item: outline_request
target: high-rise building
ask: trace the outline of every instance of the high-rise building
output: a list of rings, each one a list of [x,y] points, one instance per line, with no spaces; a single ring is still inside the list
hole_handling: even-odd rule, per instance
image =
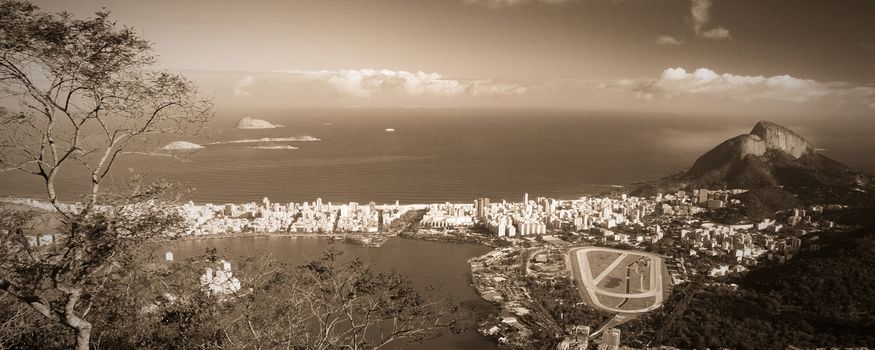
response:
[[[620,330],[617,328],[611,328],[605,335],[605,341],[606,349],[611,350],[615,350],[619,349],[620,343]]]
[[[487,216],[489,209],[490,203],[488,198],[478,198],[475,202],[476,215],[481,219],[485,218]]]

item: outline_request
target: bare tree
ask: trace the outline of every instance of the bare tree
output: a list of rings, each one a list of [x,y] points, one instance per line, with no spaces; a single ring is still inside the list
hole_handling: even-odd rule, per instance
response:
[[[396,345],[400,342],[413,343],[450,331],[460,331],[470,326],[468,314],[433,289],[416,290],[410,281],[397,273],[372,271],[370,267],[358,260],[340,259],[337,251],[330,250],[320,258],[301,266],[292,266],[287,262],[278,261],[267,254],[234,260],[234,275],[240,278],[243,288],[230,294],[205,294],[203,287],[194,283],[207,267],[222,268],[217,262],[221,253],[209,249],[205,256],[188,259],[183,263],[161,264],[141,273],[134,271],[140,264],[121,265],[124,272],[117,274],[105,285],[113,298],[102,298],[96,301],[94,317],[95,333],[92,347],[152,349],[180,348],[245,349],[378,349]],[[113,305],[124,299],[123,305]]]
[[[337,255],[330,252],[324,257],[301,267],[298,276],[298,292],[302,295],[304,320],[309,326],[310,332],[303,332],[303,342],[307,348],[316,350],[337,348],[362,349],[379,349],[397,340],[420,341],[437,335],[439,331],[448,329],[457,330],[459,311],[457,306],[435,295],[424,295],[416,291],[408,278],[393,272],[374,272],[368,266],[357,259],[347,264],[339,264],[336,260]]]
[[[182,264],[171,269],[145,267],[137,253],[153,238],[184,229],[179,213],[166,205],[175,189],[163,183],[145,185],[135,177],[124,194],[108,192],[104,182],[117,160],[151,135],[200,130],[211,115],[211,102],[200,97],[194,85],[181,76],[148,70],[155,60],[148,43],[129,28],[117,26],[104,12],[88,19],[76,19],[65,13],[44,13],[27,2],[0,0],[0,104],[8,107],[0,112],[0,171],[21,171],[41,179],[53,212],[48,213],[22,209],[0,212],[0,312],[16,302],[0,320],[11,325],[0,341],[15,345],[18,334],[28,330],[20,325],[36,315],[50,321],[47,333],[57,337],[62,326],[71,331],[77,350],[101,347],[165,348],[169,346],[211,348],[377,349],[399,340],[422,340],[447,329],[458,329],[458,307],[443,298],[417,292],[409,280],[395,273],[376,273],[360,262],[340,263],[334,253],[297,269],[266,259],[240,271],[250,289],[222,303],[199,289],[195,264]],[[78,168],[86,169],[88,189],[80,206],[64,205],[55,184]],[[32,242],[33,224],[54,215],[62,221],[56,241],[46,246]],[[172,296],[173,302],[163,302],[153,313],[140,310],[162,296]],[[92,342],[93,327],[104,327],[96,332]],[[46,344],[56,346],[67,338]]]
[[[321,258],[291,269],[268,259],[254,260],[255,268],[243,266],[242,270],[251,277],[244,284],[256,287],[232,298],[238,309],[228,313],[237,317],[225,317],[221,327],[227,343],[233,348],[276,349],[284,348],[317,350],[334,349],[381,349],[397,341],[416,342],[437,336],[446,331],[460,331],[469,325],[460,307],[430,288],[424,291],[417,291],[410,280],[396,272],[375,272],[368,265],[357,259],[341,261],[339,252],[330,248]]]
[[[100,292],[116,261],[145,240],[179,227],[179,216],[155,200],[169,188],[163,185],[142,186],[138,184],[125,196],[109,196],[101,186],[117,160],[124,151],[153,134],[185,132],[201,128],[211,115],[212,102],[200,97],[195,85],[181,76],[148,69],[155,61],[150,44],[132,30],[112,22],[107,12],[98,12],[93,18],[77,19],[66,13],[45,13],[27,2],[2,0],[0,6],[0,100],[8,107],[0,112],[0,163],[3,171],[24,171],[44,181],[47,198],[63,221],[63,228],[55,244],[37,248],[25,238],[27,220],[16,214],[6,214],[0,237],[0,288],[48,319],[71,328],[76,333],[76,349],[89,349],[92,324],[87,320],[93,295]],[[81,206],[62,205],[56,187],[57,179],[76,167],[87,169],[89,188]]]

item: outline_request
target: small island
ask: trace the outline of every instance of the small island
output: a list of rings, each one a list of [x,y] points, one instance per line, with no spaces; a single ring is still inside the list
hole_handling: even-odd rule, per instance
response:
[[[277,124],[273,124],[267,121],[253,118],[249,116],[245,116],[238,121],[236,128],[241,129],[266,129],[282,127],[284,126]]]
[[[162,150],[166,151],[189,150],[201,149],[205,147],[191,142],[185,141],[174,141],[160,148]]]
[[[298,147],[287,145],[268,145],[266,146],[256,146],[248,147],[249,149],[266,150],[295,150],[299,149]]]

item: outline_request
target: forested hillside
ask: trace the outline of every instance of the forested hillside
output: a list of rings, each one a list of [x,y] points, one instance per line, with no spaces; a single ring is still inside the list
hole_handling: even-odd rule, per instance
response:
[[[872,296],[875,289],[875,275],[871,270],[875,263],[875,229],[871,227],[821,239],[826,247],[818,251],[803,253],[786,264],[755,269],[743,277],[718,283],[709,283],[699,280],[677,286],[663,309],[624,326],[628,330],[640,330],[640,336],[629,340],[629,346],[666,345],[684,348],[733,348],[754,349],[785,348],[790,345],[804,348],[838,346],[875,346],[875,300]],[[623,334],[635,334],[631,331]]]

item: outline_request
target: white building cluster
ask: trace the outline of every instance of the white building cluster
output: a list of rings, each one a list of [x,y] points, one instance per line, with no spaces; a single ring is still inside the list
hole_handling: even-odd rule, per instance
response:
[[[711,223],[705,223],[699,228],[692,231],[684,229],[680,231],[679,236],[681,239],[692,243],[694,249],[705,252],[710,252],[714,255],[720,255],[733,254],[739,262],[746,258],[754,258],[765,252],[760,248],[755,248],[754,239],[749,230],[753,228],[753,225],[718,225]]]
[[[390,224],[411,208],[407,206],[393,205],[377,205],[373,202],[363,206],[354,201],[347,204],[335,205],[330,202],[326,203],[319,199],[313,202],[291,203],[271,203],[268,198],[264,198],[261,204],[255,203],[215,205],[211,204],[197,205],[191,202],[182,206],[181,210],[188,223],[190,235],[208,235],[245,232],[274,233],[343,233],[349,232],[376,233],[384,226]]]
[[[729,196],[740,194],[748,191],[744,189],[718,190],[697,189],[689,193],[686,191],[677,191],[676,193],[663,195],[659,194],[655,197],[655,202],[659,203],[659,211],[665,215],[678,215],[680,216],[691,215],[708,210],[720,209],[732,205],[736,205],[740,203],[737,199],[730,199]]]
[[[641,224],[641,218],[654,211],[654,202],[643,198],[622,196],[617,198],[599,197],[595,198],[585,197],[580,199],[563,201],[540,197],[531,201],[526,193],[522,202],[509,202],[491,203],[488,198],[479,198],[471,204],[454,204],[448,203],[431,205],[421,222],[422,226],[437,228],[471,226],[481,222],[488,231],[500,237],[512,237],[536,235],[543,235],[554,229],[560,229],[581,231],[596,227],[610,228],[622,224]]]
[[[445,203],[441,204],[433,204],[429,205],[428,210],[419,223],[423,226],[435,228],[469,227],[475,225],[474,216],[475,216],[474,207],[468,204],[462,204]]]
[[[214,270],[211,268],[206,268],[205,273],[200,276],[200,283],[210,295],[226,295],[239,292],[241,288],[240,280],[233,276],[230,262],[223,260],[220,261],[221,268]]]
[[[721,225],[710,223],[703,223],[700,228],[693,230],[680,230],[679,237],[683,240],[691,242],[696,251],[715,255],[733,255],[737,261],[752,264],[756,263],[755,259],[763,254],[767,254],[769,260],[776,260],[783,262],[789,259],[801,249],[802,242],[801,238],[794,236],[785,236],[781,234],[783,226],[770,219],[766,219],[759,223],[743,225]],[[691,254],[699,254],[696,252],[691,252]]]
[[[617,225],[628,224],[642,224],[642,218],[654,211],[654,202],[640,197],[623,195],[617,198],[603,197],[585,197],[571,202],[572,209],[569,213],[577,230],[585,230],[596,226],[610,229]]]

